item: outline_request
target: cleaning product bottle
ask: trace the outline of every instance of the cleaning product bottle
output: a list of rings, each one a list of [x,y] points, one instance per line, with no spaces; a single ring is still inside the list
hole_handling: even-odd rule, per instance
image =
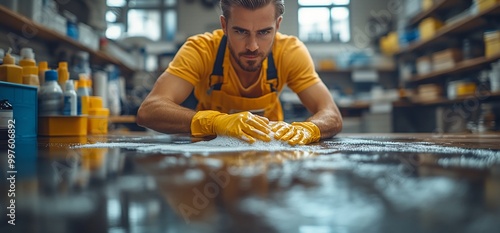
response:
[[[40,61],[42,62],[39,62],[38,66],[39,74],[38,72],[40,85],[44,85],[43,84],[45,81],[45,71],[48,70],[48,62],[44,61]]]
[[[64,96],[64,100],[63,115],[77,116],[77,96],[76,92],[74,88],[74,84],[73,80],[67,80],[65,86]]]
[[[108,107],[110,110],[110,114],[115,116],[120,115],[121,111],[120,92],[119,83],[119,79],[117,70],[116,66],[112,65],[108,65],[107,70],[109,75],[108,82]]]
[[[39,86],[40,84],[38,77],[38,67],[36,66],[36,62],[34,58],[35,56],[32,49],[30,48],[22,48],[21,51],[21,61],[20,59],[19,64],[23,69],[23,84],[31,85],[35,86]]]
[[[107,108],[108,106],[108,75],[106,72],[102,71],[96,71],[93,75],[93,92],[95,96],[100,96],[102,99],[103,103],[103,107]]]
[[[0,100],[0,139],[8,139],[8,132],[10,121],[13,120],[13,108],[12,106],[7,99],[2,99],[4,100]]]
[[[0,48],[0,65],[4,64],[3,63],[3,58],[5,55],[5,51],[4,50]]]
[[[67,80],[69,80],[69,78],[68,63],[66,62],[59,62],[57,71],[58,73],[58,82],[64,92],[64,90],[66,83]]]
[[[3,63],[0,67],[0,81],[4,81],[21,84],[23,83],[22,72],[22,68],[19,66],[15,64],[15,58],[11,56],[11,50],[10,47],[6,55],[4,56]]]
[[[81,75],[79,74],[84,74],[88,76],[90,79],[91,75],[91,69],[89,63],[89,52],[79,51],[75,53],[75,54],[72,58],[72,63],[71,61],[72,66],[70,70],[71,74],[70,74],[72,78],[78,77]]]
[[[40,116],[61,115],[61,111],[63,102],[63,93],[61,88],[58,83],[58,76],[56,70],[47,70],[45,73],[45,82],[41,87],[38,93],[38,99],[39,103],[38,108],[39,114]]]
[[[90,81],[85,75],[81,75],[80,78],[77,83],[77,97],[78,101],[77,104],[77,108],[78,114],[87,115],[88,113],[89,106],[90,102],[90,97],[89,99],[90,93]]]

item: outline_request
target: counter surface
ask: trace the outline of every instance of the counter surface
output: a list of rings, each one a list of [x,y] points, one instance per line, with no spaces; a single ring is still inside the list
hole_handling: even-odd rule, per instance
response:
[[[80,232],[220,232],[348,233],[355,232],[498,232],[500,224],[500,135],[376,134],[343,134],[310,146],[275,150],[271,147],[262,146],[247,150],[238,150],[230,145],[212,145],[207,151],[197,145],[213,141],[195,142],[186,136],[135,134],[124,133],[104,136],[16,139],[14,160],[9,161],[8,143],[0,143],[0,171],[4,177],[0,181],[0,232],[38,232],[57,233]],[[185,148],[175,152],[172,147]]]

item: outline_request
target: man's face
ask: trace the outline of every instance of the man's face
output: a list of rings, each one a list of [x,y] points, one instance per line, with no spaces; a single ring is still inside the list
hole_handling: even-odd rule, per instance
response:
[[[255,72],[260,70],[263,61],[271,51],[275,35],[279,27],[282,17],[275,19],[275,7],[272,3],[262,8],[255,10],[250,10],[240,7],[232,7],[229,20],[221,16],[221,25],[228,39],[228,45],[231,55],[231,62],[239,65],[235,69],[240,69],[247,72]]]

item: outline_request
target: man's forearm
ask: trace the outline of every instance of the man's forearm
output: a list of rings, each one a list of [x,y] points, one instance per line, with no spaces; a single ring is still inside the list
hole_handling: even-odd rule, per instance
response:
[[[143,103],[139,109],[137,116],[137,124],[144,127],[163,133],[173,134],[174,133],[190,133],[190,127],[191,121],[196,112],[190,109],[171,103],[164,101],[150,101]]]
[[[330,138],[341,132],[342,128],[342,124],[343,124],[341,115],[339,111],[334,109],[335,110],[326,109],[318,112],[306,120],[312,122],[317,125],[320,130],[322,139],[326,138]]]

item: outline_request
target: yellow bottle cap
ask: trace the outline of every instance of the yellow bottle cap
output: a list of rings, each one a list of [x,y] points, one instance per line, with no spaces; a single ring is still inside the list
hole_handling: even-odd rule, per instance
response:
[[[40,61],[38,66],[40,71],[48,70],[48,62],[44,61]]]
[[[15,65],[15,58],[10,55],[11,51],[11,49],[9,49],[7,53],[5,55],[3,59],[3,63],[6,64]]]

